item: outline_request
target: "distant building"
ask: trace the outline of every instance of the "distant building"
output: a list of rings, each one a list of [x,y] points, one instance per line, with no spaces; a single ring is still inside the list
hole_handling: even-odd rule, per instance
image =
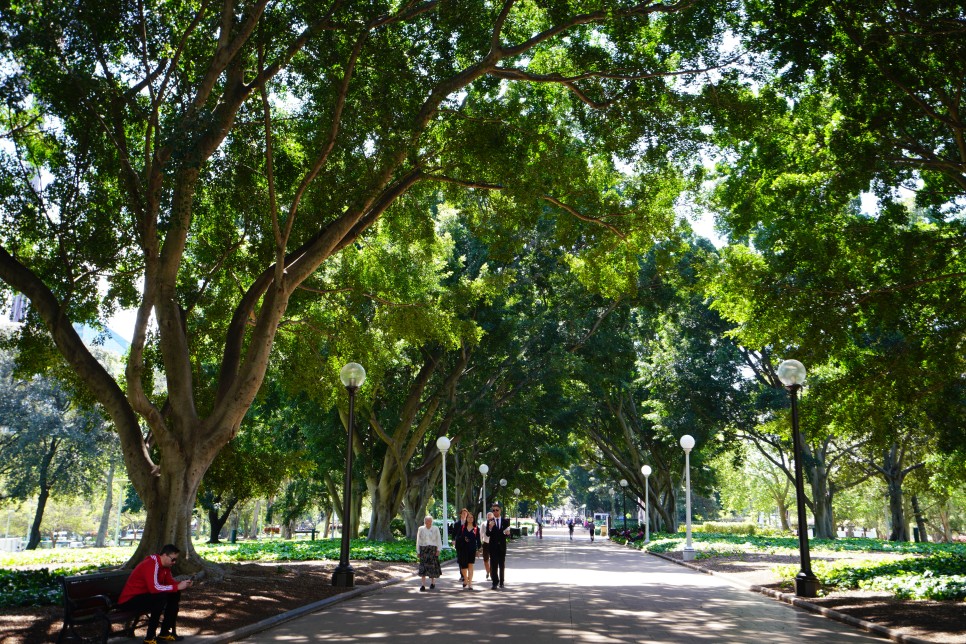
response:
[[[103,330],[98,330],[86,325],[76,323],[72,326],[87,346],[98,346],[111,353],[122,355],[126,353],[130,345],[128,341],[111,329],[105,326]],[[7,318],[11,324],[3,324],[2,326],[13,328],[24,322],[29,304],[29,300],[22,294],[16,294],[9,302],[9,312]]]
[[[13,297],[10,308],[9,319],[12,322],[19,323],[24,321],[26,314],[27,300],[23,294],[18,294]]]

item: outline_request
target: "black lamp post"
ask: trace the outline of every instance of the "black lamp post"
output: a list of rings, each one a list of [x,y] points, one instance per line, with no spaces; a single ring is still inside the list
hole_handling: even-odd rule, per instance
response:
[[[820,582],[811,570],[808,537],[808,528],[806,512],[802,455],[802,440],[799,428],[798,409],[797,403],[798,393],[804,383],[806,372],[804,365],[797,360],[785,360],[779,366],[777,372],[778,377],[790,394],[793,440],[798,524],[801,570],[795,578],[796,595],[803,597],[816,597],[820,588]]]
[[[349,395],[348,435],[344,477],[343,504],[340,562],[333,574],[331,585],[341,587],[354,587],[354,571],[349,561],[349,537],[351,489],[351,472],[353,457],[352,451],[354,427],[354,402],[355,394],[365,381],[366,374],[364,368],[359,363],[348,363],[340,370],[340,380],[346,388]]]
[[[626,500],[626,488],[628,485],[628,481],[625,479],[621,479],[619,483],[622,489],[622,506],[623,524],[623,528],[626,532],[627,528]]]
[[[519,525],[519,514],[520,510],[519,505],[519,499],[520,491],[519,487],[514,489],[515,501],[516,523],[517,528]]]

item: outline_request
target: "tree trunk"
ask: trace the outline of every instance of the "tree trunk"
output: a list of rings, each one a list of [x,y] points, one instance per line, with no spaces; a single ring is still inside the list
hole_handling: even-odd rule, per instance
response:
[[[40,528],[43,518],[46,503],[49,497],[49,488],[42,487],[38,496],[37,506],[29,533],[29,538],[25,550],[35,550],[38,546],[41,540]]]
[[[890,541],[909,541],[908,527],[905,518],[902,491],[903,476],[901,463],[897,458],[897,446],[893,445],[893,447],[884,453],[883,474],[886,480],[889,500],[889,513],[891,525]]]
[[[259,516],[261,509],[261,498],[255,500],[254,508],[252,514],[252,523],[250,531],[248,533],[248,538],[254,540],[258,539],[259,533]]]
[[[159,552],[164,545],[172,544],[179,548],[182,554],[173,572],[177,575],[202,573],[206,578],[219,579],[225,575],[222,566],[203,560],[195,551],[191,538],[192,513],[196,502],[197,491],[204,472],[214,457],[213,451],[209,456],[196,453],[194,462],[178,462],[169,455],[167,460],[163,462],[152,482],[151,488],[138,491],[144,503],[147,516],[142,537],[134,554],[124,567],[132,568],[148,556]]]
[[[661,493],[659,497],[659,502],[652,504],[652,509],[657,509],[656,513],[652,512],[651,515],[655,530],[660,532],[660,524],[663,524],[665,531],[671,533],[676,532],[678,527],[677,496],[674,487],[669,485],[667,490]],[[650,493],[655,496],[659,495],[653,488]],[[656,523],[658,518],[661,523]]]
[[[814,538],[823,539],[834,539],[838,536],[834,523],[834,517],[831,503],[832,499],[828,487],[828,479],[824,475],[813,479],[811,486],[812,490],[814,530]],[[825,467],[815,469],[821,469],[824,473]]]
[[[890,520],[892,528],[889,539],[891,541],[899,541],[904,542],[909,541],[908,527],[905,518],[901,486],[901,481],[893,479],[888,482]]]
[[[828,477],[828,471],[826,463],[827,453],[825,445],[816,450],[804,445],[803,465],[808,476],[812,494],[812,504],[811,508],[814,522],[814,538],[825,539],[834,539],[838,536],[835,529],[831,495]],[[808,529],[804,526],[799,529]]]
[[[916,522],[918,530],[919,538],[917,541],[928,542],[928,534],[926,530],[926,523],[921,511],[917,496],[916,494],[912,494],[910,499],[914,513],[914,518]]]
[[[382,483],[378,483],[368,486],[371,506],[370,524],[367,538],[371,541],[389,542],[393,540],[391,529],[391,521],[397,515],[398,505],[397,499],[398,493],[394,486],[389,487]]]
[[[938,536],[937,540],[946,543],[952,543],[951,516],[951,502],[948,500],[940,506],[938,510],[941,526],[941,532]]]
[[[349,520],[350,538],[357,538],[360,530],[363,501],[366,490],[365,483],[360,481],[353,480],[352,484],[353,488],[353,494],[350,500],[350,516]]]
[[[403,502],[403,516],[405,523],[406,539],[416,539],[418,528],[423,525],[423,519],[427,514],[426,509],[434,487],[430,482],[437,478],[439,471],[433,471],[429,476],[423,477],[417,482],[411,481]]]
[[[237,503],[237,500],[232,500],[227,504],[227,508],[223,514],[219,515],[219,508],[212,507],[207,511],[210,528],[210,535],[207,543],[214,544],[220,543],[220,535],[222,530],[230,515],[232,510]]]
[[[781,530],[785,532],[790,532],[791,528],[789,522],[789,509],[784,497],[781,495],[775,495],[774,498],[779,516],[780,520]]]
[[[38,478],[38,486],[39,490],[37,507],[29,534],[26,550],[33,550],[37,548],[41,540],[40,528],[46,504],[49,498],[50,488],[49,473],[50,465],[59,447],[60,440],[53,438],[47,446],[47,450],[41,462]]]
[[[334,513],[334,509],[330,508],[330,510],[325,513],[324,521],[322,531],[322,538],[325,539],[330,538],[330,530],[332,523],[332,517]]]
[[[106,495],[99,524],[94,546],[100,548],[105,546],[106,538],[109,526],[113,501],[113,483],[116,466],[116,464],[112,459],[107,477],[106,486]],[[124,503],[122,498],[121,503]]]

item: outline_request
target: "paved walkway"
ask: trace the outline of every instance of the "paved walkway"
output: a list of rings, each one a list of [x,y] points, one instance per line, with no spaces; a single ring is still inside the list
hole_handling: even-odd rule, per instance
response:
[[[477,642],[482,639],[513,640],[525,644],[545,642],[751,643],[755,644],[848,643],[883,643],[881,639],[839,623],[735,587],[722,580],[601,540],[591,543],[585,531],[570,541],[565,531],[546,531],[543,541],[532,537],[512,543],[508,555],[506,589],[490,590],[481,561],[474,582],[480,589],[470,593],[461,589],[457,568],[448,564],[435,592],[420,593],[418,578],[331,606],[242,640],[251,643],[281,643],[383,641]]]

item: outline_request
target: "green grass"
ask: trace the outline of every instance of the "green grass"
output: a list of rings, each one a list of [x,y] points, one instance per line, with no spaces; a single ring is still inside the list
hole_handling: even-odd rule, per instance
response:
[[[866,589],[892,592],[895,597],[903,599],[936,599],[959,600],[966,598],[966,556],[950,552],[938,552],[932,555],[909,555],[887,560],[851,562],[812,561],[812,569],[825,589]],[[798,565],[776,565],[776,571],[785,579],[791,580],[799,571]]]
[[[97,549],[60,549],[3,554],[0,558],[0,607],[51,605],[61,602],[60,577],[92,571],[102,568],[120,566],[130,558],[134,551],[131,546]],[[276,539],[259,542],[244,542],[233,544],[195,544],[195,550],[205,559],[218,563],[229,563],[259,561],[338,561],[341,553],[340,540],[295,541]],[[415,543],[412,539],[392,542],[370,542],[364,538],[350,541],[350,559],[357,561],[365,560],[412,563],[417,561]],[[446,550],[440,558],[444,561],[455,558],[455,550]],[[28,566],[32,569],[11,569]]]
[[[966,600],[966,544],[888,542],[874,539],[853,538],[833,540],[809,539],[809,547],[812,554],[839,552],[860,553],[889,553],[897,556],[885,560],[849,561],[812,561],[812,570],[822,583],[823,589],[869,589],[886,591],[901,599]],[[746,553],[797,555],[799,551],[798,537],[778,537],[693,533],[692,540],[696,560],[717,557],[737,556]],[[650,552],[663,553],[683,550],[686,540],[684,534],[652,533],[650,543],[635,542],[633,546]],[[801,568],[797,565],[776,565],[775,570],[784,580],[791,581]],[[617,542],[624,543],[624,539],[614,538]]]

